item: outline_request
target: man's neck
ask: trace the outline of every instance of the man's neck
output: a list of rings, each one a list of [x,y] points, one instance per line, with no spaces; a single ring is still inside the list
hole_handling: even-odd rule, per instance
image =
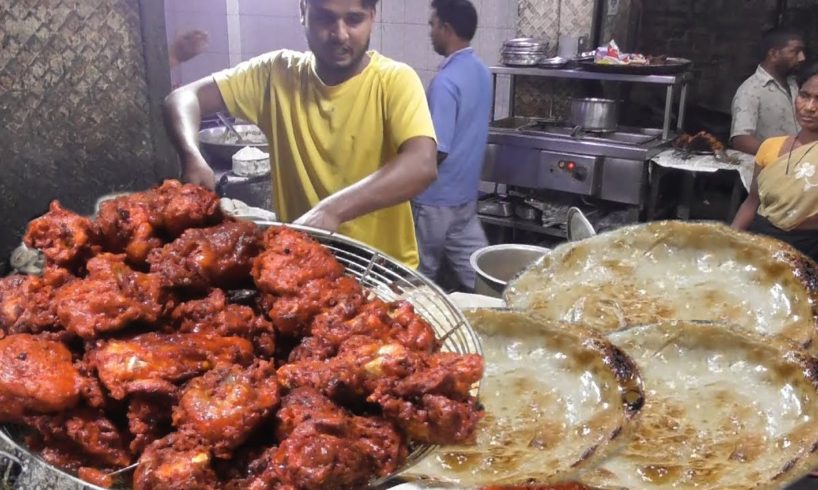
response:
[[[447,46],[446,52],[445,56],[447,57],[463,49],[470,47],[470,42],[459,39],[456,39],[451,42],[449,46]]]
[[[335,86],[343,83],[361,73],[368,65],[372,58],[366,52],[358,63],[345,69],[328,68],[324,66],[316,59],[315,71],[321,81],[328,86]]]
[[[787,74],[783,73],[772,64],[765,60],[761,63],[761,67],[773,77],[783,87],[787,88]]]

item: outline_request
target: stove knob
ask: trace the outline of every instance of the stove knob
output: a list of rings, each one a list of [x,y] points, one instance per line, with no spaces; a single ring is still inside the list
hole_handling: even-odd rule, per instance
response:
[[[581,182],[585,181],[587,177],[587,171],[585,168],[581,167],[577,167],[572,174],[573,178]]]

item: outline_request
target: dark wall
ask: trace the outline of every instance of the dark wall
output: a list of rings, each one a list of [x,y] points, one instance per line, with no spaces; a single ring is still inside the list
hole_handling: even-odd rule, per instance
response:
[[[169,89],[169,81],[163,23],[162,0],[24,0],[4,3],[0,17],[0,200],[0,269],[4,268],[10,250],[16,246],[28,220],[44,212],[52,199],[58,199],[67,207],[81,213],[90,213],[97,196],[116,190],[141,189],[175,173],[174,163],[168,158],[167,147],[157,130],[159,97]],[[150,18],[151,26],[143,26],[142,17]]]
[[[638,49],[648,54],[666,54],[688,58],[694,61],[695,82],[692,93],[692,102],[729,113],[733,95],[742,81],[752,74],[760,60],[759,45],[763,32],[781,23],[799,27],[806,34],[810,57],[815,59],[818,54],[818,0],[652,0],[643,2],[638,37]]]

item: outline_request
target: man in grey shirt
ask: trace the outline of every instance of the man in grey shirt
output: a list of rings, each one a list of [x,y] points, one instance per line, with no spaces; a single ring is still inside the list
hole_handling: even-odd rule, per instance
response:
[[[784,29],[772,30],[763,37],[762,44],[764,58],[753,75],[740,86],[732,102],[731,147],[746,153],[755,154],[763,141],[770,137],[796,134],[800,129],[795,119],[794,102],[799,90],[793,76],[805,59],[803,38],[797,32]]]

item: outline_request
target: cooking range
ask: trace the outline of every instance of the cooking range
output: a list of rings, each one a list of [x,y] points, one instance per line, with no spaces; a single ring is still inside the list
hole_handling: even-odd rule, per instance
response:
[[[587,131],[563,122],[537,118],[511,117],[493,121],[490,128],[483,177],[484,181],[518,187],[545,200],[561,200],[569,203],[571,195],[586,201],[606,201],[632,206],[634,219],[646,201],[648,182],[648,161],[665,148],[670,139],[663,139],[661,129],[618,127],[612,131]],[[496,214],[484,205],[484,214]],[[548,217],[543,216],[543,224]]]

